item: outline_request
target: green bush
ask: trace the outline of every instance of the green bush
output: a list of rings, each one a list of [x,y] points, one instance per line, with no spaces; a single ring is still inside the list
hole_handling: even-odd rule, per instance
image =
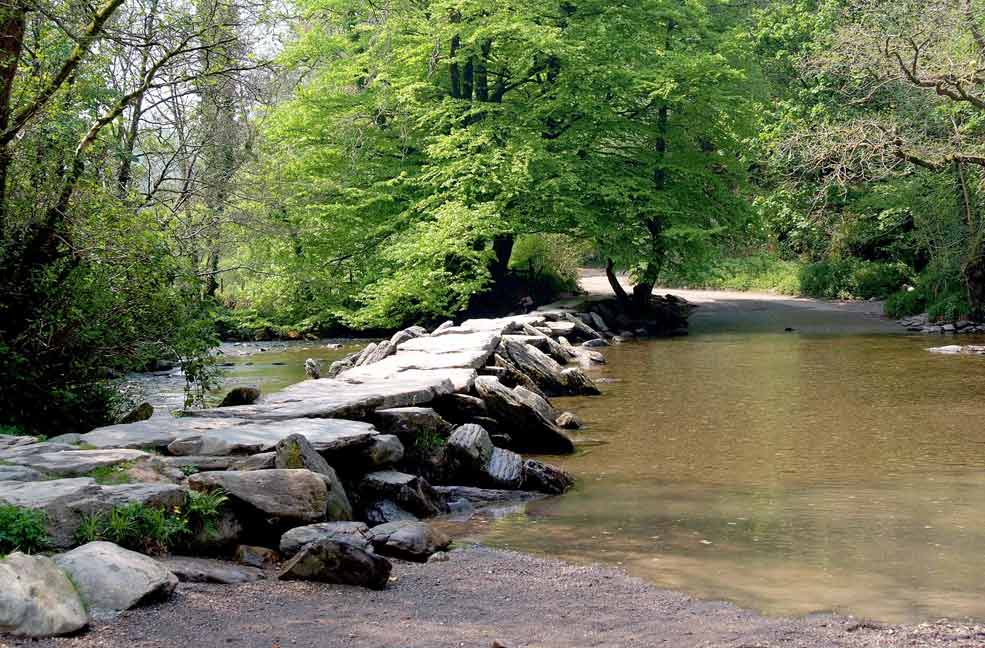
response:
[[[785,260],[773,255],[765,254],[744,256],[719,259],[712,264],[711,268],[698,274],[682,274],[668,270],[661,275],[660,282],[662,286],[747,291],[760,291],[791,295],[800,295],[801,291],[799,274],[803,264],[796,261]]]
[[[884,308],[886,315],[893,318],[900,318],[908,316],[920,314],[927,310],[927,299],[925,293],[916,289],[912,290],[906,290],[904,289],[890,296],[886,301]]]
[[[560,292],[577,288],[578,270],[590,253],[592,248],[583,241],[559,234],[540,234],[536,235],[524,235],[517,238],[513,248],[510,260],[510,268],[516,271],[528,272],[532,281],[545,282],[545,288]]]
[[[0,556],[15,551],[20,551],[26,553],[33,553],[47,549],[49,542],[46,526],[47,519],[45,513],[41,511],[12,506],[0,506]]]
[[[854,299],[885,298],[897,291],[908,280],[909,270],[904,264],[867,261],[852,258],[830,260],[811,264],[804,267],[800,272],[801,287],[804,294],[813,297],[828,299]]]
[[[885,311],[888,316],[898,318],[926,312],[931,321],[943,320],[953,322],[970,313],[970,309],[961,277],[956,269],[929,269],[917,277],[912,290],[903,290],[892,295],[886,302]]]

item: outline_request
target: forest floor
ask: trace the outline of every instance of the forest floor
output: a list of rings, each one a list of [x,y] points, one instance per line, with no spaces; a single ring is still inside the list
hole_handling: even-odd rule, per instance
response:
[[[298,582],[263,581],[244,585],[183,584],[170,601],[133,610],[112,621],[96,623],[91,631],[78,637],[36,642],[10,642],[10,646],[85,648],[114,647],[139,648],[236,646],[245,648],[336,647],[478,648],[531,646],[569,648],[592,646],[621,647],[637,646],[762,648],[769,647],[969,648],[985,646],[985,626],[961,626],[943,622],[909,626],[872,624],[848,617],[817,615],[800,618],[770,618],[721,602],[699,601],[683,594],[662,590],[612,568],[580,565],[480,547],[451,551],[448,561],[425,564],[394,562],[393,580],[385,591]]]

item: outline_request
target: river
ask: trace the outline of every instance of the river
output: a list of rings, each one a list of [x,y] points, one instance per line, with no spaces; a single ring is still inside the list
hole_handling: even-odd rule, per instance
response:
[[[577,412],[587,425],[576,435],[580,450],[573,456],[547,458],[574,473],[579,481],[572,493],[449,525],[459,539],[573,560],[610,562],[643,579],[704,598],[722,598],[769,614],[796,615],[829,610],[891,622],[925,621],[942,617],[985,619],[985,424],[985,358],[935,355],[925,348],[952,340],[902,334],[897,325],[877,317],[878,304],[836,304],[750,295],[686,292],[682,295],[702,304],[693,317],[690,337],[634,342],[606,349],[608,364],[593,373],[604,393],[602,397],[557,399],[557,406]],[[326,350],[320,342],[290,345],[224,346],[231,385],[262,381],[267,392],[303,378],[303,358],[313,355],[329,361],[353,349]],[[178,398],[180,375],[166,378],[168,403]]]

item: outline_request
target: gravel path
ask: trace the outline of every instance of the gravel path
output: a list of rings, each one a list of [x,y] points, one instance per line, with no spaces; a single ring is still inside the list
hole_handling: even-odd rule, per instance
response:
[[[423,565],[395,562],[393,583],[384,592],[309,583],[268,581],[236,586],[182,584],[170,602],[132,611],[113,621],[97,623],[91,631],[78,637],[36,642],[12,642],[0,645],[39,648],[134,648],[235,646],[244,648],[333,647],[522,647],[648,646],[757,648],[774,647],[985,647],[985,626],[971,627],[941,623],[916,626],[886,626],[863,623],[855,619],[820,615],[799,619],[766,618],[721,602],[700,602],[681,594],[662,590],[610,568],[582,566],[478,547],[451,552],[449,561]]]

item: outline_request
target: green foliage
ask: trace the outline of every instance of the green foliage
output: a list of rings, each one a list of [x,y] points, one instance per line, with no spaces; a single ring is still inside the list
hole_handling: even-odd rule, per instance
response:
[[[130,478],[126,471],[133,467],[133,462],[126,462],[116,465],[99,467],[89,472],[87,476],[94,479],[98,484],[109,485],[129,483]]]
[[[20,427],[15,425],[0,425],[0,436],[20,436],[26,434],[24,430]]]
[[[446,439],[438,433],[432,430],[419,430],[416,435],[414,441],[414,445],[417,449],[425,451],[431,451],[439,449],[445,445]]]
[[[525,235],[518,237],[514,245],[509,265],[512,270],[527,273],[531,279],[536,278],[550,283],[556,292],[577,289],[578,271],[592,251],[590,243],[560,234],[542,234],[540,235]]]
[[[926,312],[930,321],[952,322],[969,315],[971,310],[962,281],[957,270],[951,269],[930,268],[918,276],[911,290],[904,289],[890,296],[885,304],[885,311],[888,316],[896,318],[919,314]]]
[[[45,513],[41,511],[13,506],[0,505],[0,556],[16,551],[27,553],[34,553],[45,550],[49,544],[49,539],[46,526],[47,520]]]
[[[184,505],[171,510],[136,503],[115,507],[108,512],[84,516],[76,535],[76,541],[81,544],[97,540],[109,541],[124,547],[147,553],[165,552],[189,542],[197,533],[214,534],[216,522],[228,498],[222,491],[216,491],[209,493],[190,492]]]
[[[666,271],[661,275],[661,286],[750,291],[762,291],[788,295],[803,295],[799,276],[804,265],[800,262],[784,260],[776,256],[767,254],[754,254],[742,256],[717,259],[707,267],[685,274]]]
[[[872,298],[883,299],[899,289],[907,281],[910,271],[904,264],[871,262],[852,258],[830,260],[806,265],[801,272],[801,287],[805,295],[828,299],[867,299]]]

